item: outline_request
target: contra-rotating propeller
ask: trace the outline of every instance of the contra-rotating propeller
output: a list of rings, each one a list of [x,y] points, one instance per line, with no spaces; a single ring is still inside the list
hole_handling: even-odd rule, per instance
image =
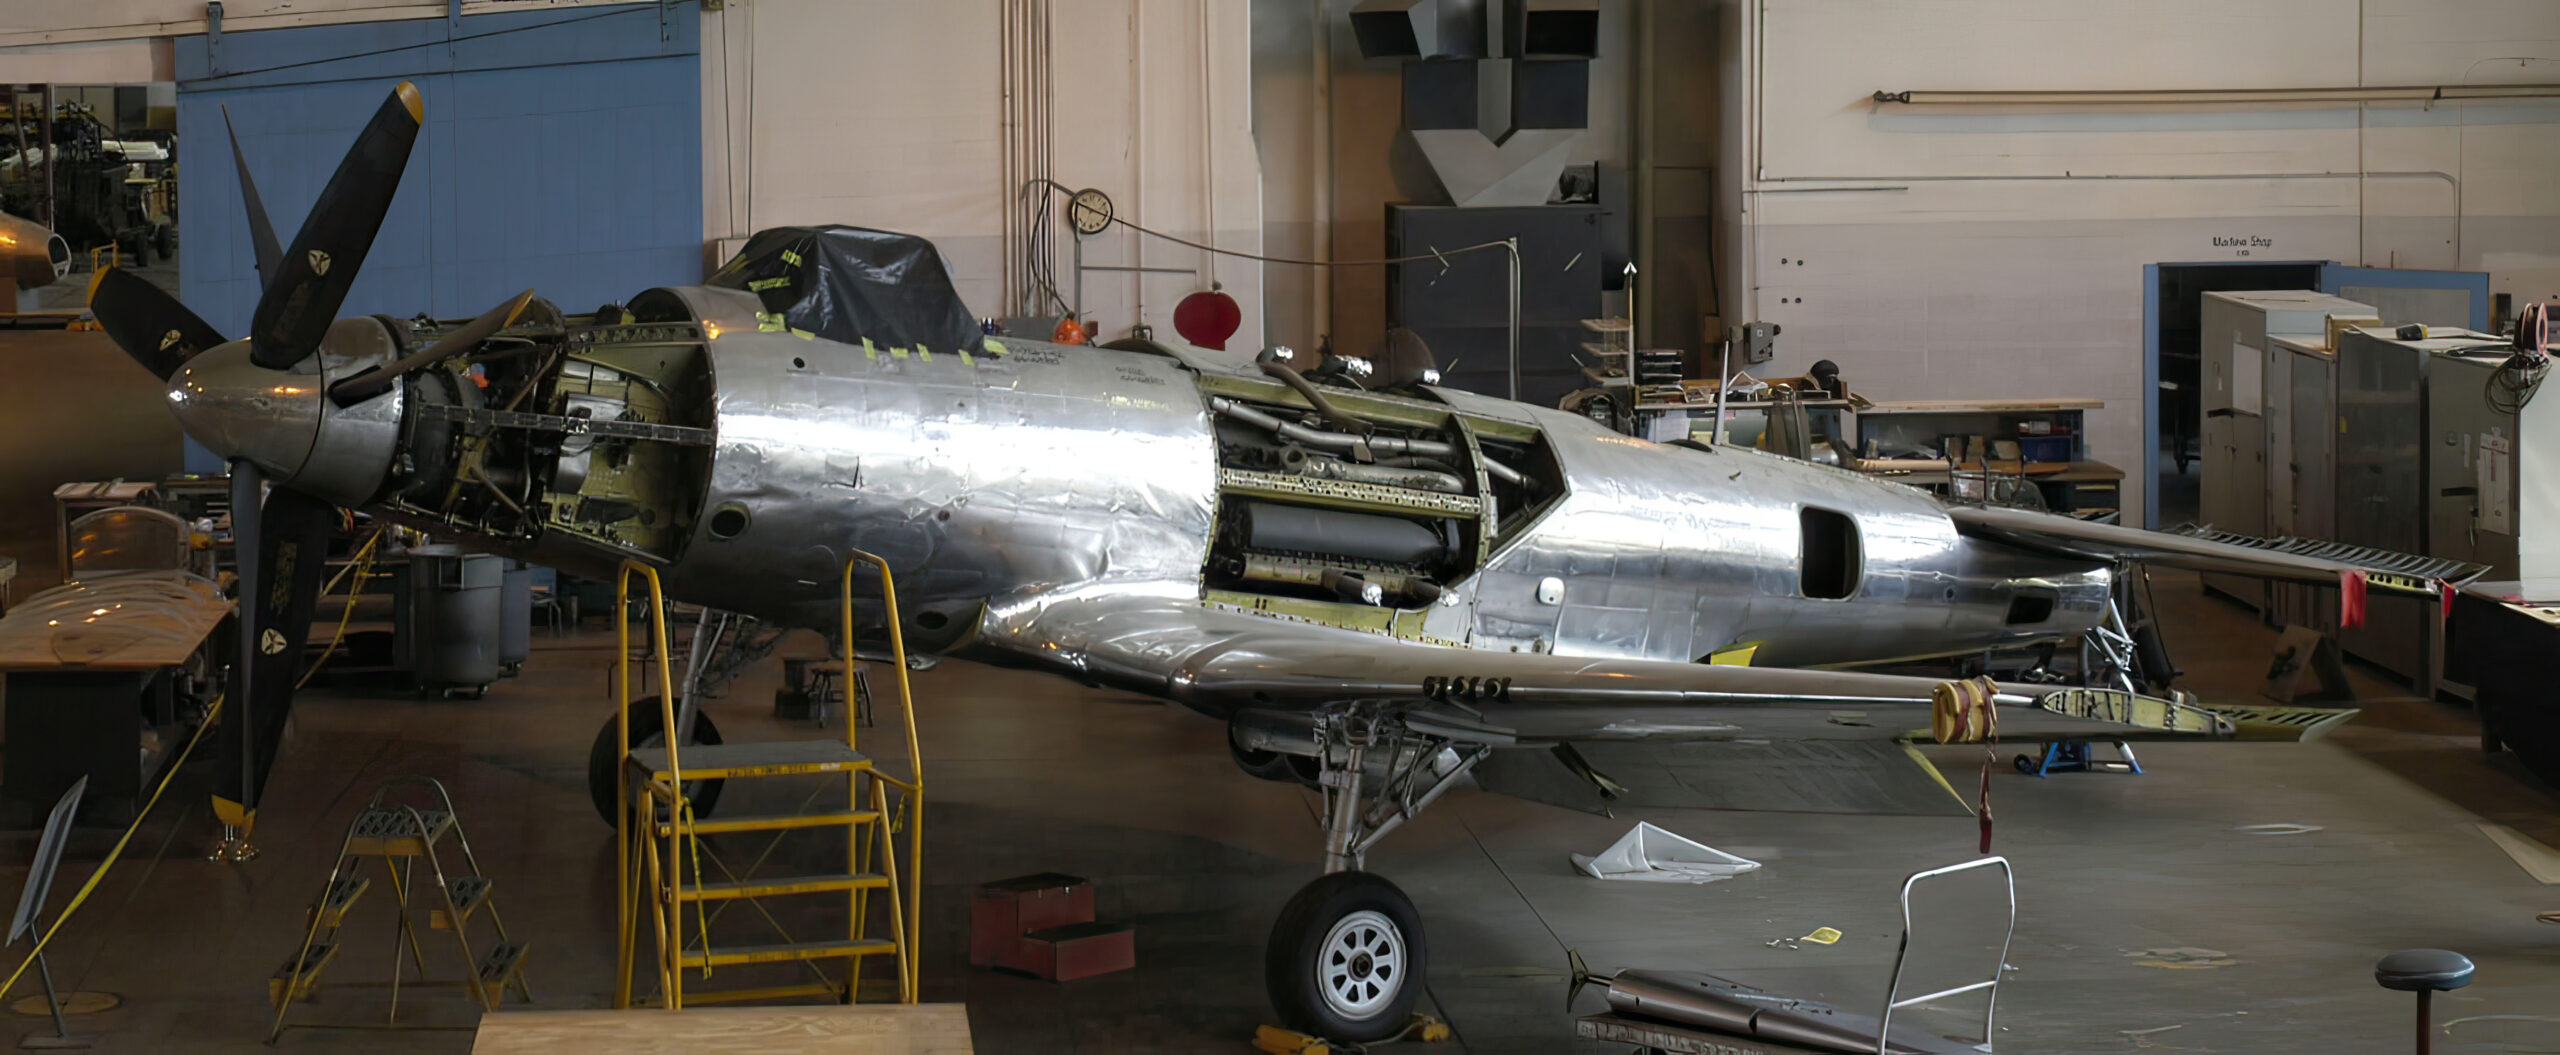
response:
[[[398,84],[359,135],[323,190],[287,250],[281,251],[234,134],[231,141],[262,285],[245,348],[232,344],[175,298],[132,273],[110,268],[93,285],[91,305],[103,329],[129,356],[172,385],[172,401],[197,437],[231,459],[232,513],[240,576],[239,654],[232,673],[220,738],[223,759],[215,787],[215,813],[233,832],[218,855],[240,858],[254,852],[245,842],[285,724],[321,583],[328,538],[339,517],[332,500],[353,501],[343,480],[318,481],[319,495],[300,488],[302,463],[317,440],[328,400],[296,383],[257,376],[291,367],[320,350],[389,210],[423,119],[423,101],[412,84]],[[481,330],[485,316],[436,347],[466,350],[455,340],[477,330],[474,345],[522,311],[522,297],[492,314],[502,321]],[[278,485],[266,488],[261,462],[277,465]],[[376,395],[412,363],[406,359],[373,391]],[[219,347],[225,350],[191,371],[190,361]]]

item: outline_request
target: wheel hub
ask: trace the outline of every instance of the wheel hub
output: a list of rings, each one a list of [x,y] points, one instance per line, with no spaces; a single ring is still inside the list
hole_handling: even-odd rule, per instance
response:
[[[1370,1018],[1392,1003],[1404,982],[1403,967],[1406,958],[1404,937],[1393,921],[1373,909],[1346,914],[1328,930],[1316,968],[1318,987],[1329,1009],[1348,1019]]]

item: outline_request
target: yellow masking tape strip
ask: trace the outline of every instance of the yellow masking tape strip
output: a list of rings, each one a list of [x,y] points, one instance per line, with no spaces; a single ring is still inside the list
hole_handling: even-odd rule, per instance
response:
[[[989,337],[982,340],[985,350],[990,354],[1000,356],[1008,354],[1007,349],[995,338]]]
[[[917,353],[920,360],[929,363],[932,359],[932,354],[929,348],[920,344],[917,348]]]
[[[1760,642],[1751,642],[1745,644],[1730,646],[1712,653],[1709,658],[1710,665],[1723,665],[1750,666]]]
[[[0,986],[0,1000],[4,998],[64,924],[96,889],[160,799],[170,783],[217,720],[223,707],[225,697],[217,697],[208,709],[205,718],[178,757],[168,765],[160,782],[138,812],[135,818],[75,895],[38,939],[27,956]]]
[[[903,360],[909,357],[909,349],[902,347],[892,347],[890,350],[892,357],[898,360]]]
[[[877,347],[870,338],[864,337],[861,342],[866,358],[876,361],[878,354]]]

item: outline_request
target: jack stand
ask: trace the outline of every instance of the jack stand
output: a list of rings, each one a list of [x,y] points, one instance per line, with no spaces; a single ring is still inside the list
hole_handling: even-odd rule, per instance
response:
[[[1367,1051],[1367,1046],[1353,1044],[1337,1044],[1315,1036],[1271,1025],[1261,1025],[1257,1030],[1253,1043],[1255,1050],[1273,1055],[1331,1055]],[[1446,1042],[1453,1038],[1453,1031],[1446,1023],[1428,1014],[1415,1012],[1404,1031],[1386,1041],[1374,1042],[1381,1044],[1407,1039],[1428,1043]]]
[[[2289,625],[2283,628],[2271,656],[2262,693],[2281,703],[2355,704],[2358,700],[2334,638],[2313,628]],[[2316,688],[2302,684],[2306,673],[2316,682]]]
[[[2017,771],[2041,778],[2060,772],[2122,772],[2141,776],[2144,771],[2127,743],[2119,741],[2112,744],[2120,755],[2120,760],[2099,760],[2092,757],[2091,744],[2086,742],[2048,744],[2041,757],[2025,754],[2015,755],[2014,764]]]
[[[222,828],[222,834],[207,855],[207,860],[234,863],[248,862],[258,856],[259,850],[248,841],[246,832],[226,823]]]

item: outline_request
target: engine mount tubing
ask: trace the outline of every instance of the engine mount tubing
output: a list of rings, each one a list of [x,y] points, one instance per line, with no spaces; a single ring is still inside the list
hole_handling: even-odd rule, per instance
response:
[[[1364,441],[1374,453],[1385,455],[1413,455],[1442,458],[1457,458],[1460,450],[1454,445],[1438,441],[1393,437],[1379,437],[1365,440],[1349,434],[1325,431],[1286,421],[1268,413],[1222,397],[1211,397],[1211,407],[1215,412],[1271,432],[1280,437],[1307,446],[1345,454]],[[1491,475],[1515,486],[1527,486],[1527,478],[1518,471],[1491,458],[1483,458],[1479,461]]]

